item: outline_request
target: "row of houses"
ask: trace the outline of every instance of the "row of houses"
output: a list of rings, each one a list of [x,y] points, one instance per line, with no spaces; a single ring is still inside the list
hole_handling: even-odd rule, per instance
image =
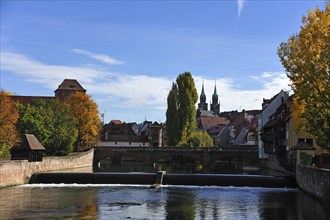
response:
[[[204,92],[204,85],[202,85],[202,91],[200,97],[200,102],[198,105],[196,117],[197,127],[197,131],[206,132],[213,138],[214,145],[218,147],[230,145],[258,145],[257,136],[258,115],[261,110],[244,110],[240,112],[238,111],[220,112],[220,104],[215,86],[213,96],[210,110],[208,110],[208,105],[206,102],[206,96]],[[104,125],[101,141],[98,144],[98,146],[124,146],[139,147],[150,146],[157,147],[166,146],[164,139],[165,124],[161,123],[146,121],[142,123],[123,123],[119,120],[113,120]]]
[[[289,96],[289,94],[283,90],[270,99],[264,99],[262,105],[262,110],[258,116],[259,144],[259,158],[266,159],[274,164],[278,164],[285,169],[289,171],[297,164],[307,165],[311,165],[313,164],[320,167],[330,168],[330,152],[318,146],[315,139],[309,136],[305,136],[296,132],[293,126],[293,121],[291,115],[291,108],[293,104],[294,95]]]
[[[119,120],[113,120],[103,126],[103,131],[100,142],[99,141],[98,146],[123,147],[160,147],[164,145],[163,140],[164,133],[164,129],[165,125],[161,123],[155,122],[153,123],[150,121],[145,120],[144,122],[139,124],[135,122],[131,123],[124,123]]]

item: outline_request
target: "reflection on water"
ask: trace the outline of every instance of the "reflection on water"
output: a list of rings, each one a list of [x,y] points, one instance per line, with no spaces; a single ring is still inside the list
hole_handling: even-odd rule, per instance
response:
[[[320,203],[296,189],[273,189],[242,187],[190,187],[186,186],[176,187],[168,186],[158,189],[151,189],[147,186],[101,185],[76,185],[54,184],[48,185],[42,184],[40,185],[29,185],[4,188],[0,189],[0,219],[30,219],[37,218],[82,219],[193,219],[329,219],[330,214],[326,212]]]

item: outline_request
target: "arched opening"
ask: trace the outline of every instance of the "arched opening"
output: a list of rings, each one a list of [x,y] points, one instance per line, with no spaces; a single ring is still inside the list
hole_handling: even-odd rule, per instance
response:
[[[169,154],[167,155],[161,155],[157,158],[153,164],[154,169],[158,171],[165,171],[168,173],[202,173],[203,171],[203,167],[201,161],[195,157],[183,155],[173,155]]]
[[[94,172],[154,172],[151,167],[152,166],[146,166],[145,163],[144,158],[140,158],[135,156],[129,155],[112,155],[114,156],[107,157],[103,159],[98,163],[98,167],[94,168]]]
[[[211,169],[213,173],[235,174],[239,174],[242,173],[243,169],[242,170],[243,164],[237,157],[233,157],[229,156],[218,160],[213,161],[210,166],[210,170]]]

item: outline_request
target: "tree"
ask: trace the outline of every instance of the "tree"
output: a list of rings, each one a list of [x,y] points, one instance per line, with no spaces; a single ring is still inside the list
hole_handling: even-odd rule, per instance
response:
[[[179,75],[176,80],[176,83],[173,82],[172,89],[169,93],[168,98],[168,102],[166,126],[166,131],[167,139],[171,145],[186,145],[190,136],[196,129],[196,112],[195,105],[198,99],[198,96],[192,76],[188,71]]]
[[[37,98],[30,104],[25,106],[21,105],[19,108],[20,118],[17,124],[18,129],[21,135],[28,133],[30,134],[34,134],[38,139],[44,146],[48,155],[66,155],[73,151],[73,144],[76,139],[77,135],[77,130],[75,126],[75,121],[72,119],[70,114],[71,110],[69,106],[60,102],[56,99],[48,100]]]
[[[2,91],[0,91],[0,157],[7,158],[11,157],[10,156],[10,148],[14,146],[18,138],[17,134],[16,125],[19,116],[18,112],[19,111],[15,108],[14,103],[10,97],[8,92]]]
[[[214,146],[213,141],[213,140],[209,135],[207,132],[193,132],[191,136],[189,137],[187,145],[193,147],[210,147]]]
[[[287,76],[291,79],[291,85],[296,97],[293,108],[293,114],[296,118],[300,118],[300,125],[297,130],[301,132],[304,131],[315,137],[319,146],[330,149],[330,60],[330,5],[327,3],[323,11],[317,8],[313,11],[309,11],[308,16],[304,16],[302,20],[303,25],[299,33],[290,37],[286,43],[281,43],[278,52],[281,61],[287,72]]]
[[[168,146],[176,146],[179,142],[180,137],[179,136],[178,116],[177,112],[178,106],[177,99],[178,95],[178,91],[177,84],[173,83],[172,88],[168,95],[167,99],[167,103],[168,107],[166,113],[166,141]]]
[[[78,151],[79,146],[83,150],[89,149],[93,146],[95,146],[98,140],[101,126],[101,122],[99,117],[99,113],[97,104],[93,101],[89,95],[83,93],[77,92],[68,100],[68,104],[71,106],[72,112],[72,116],[76,121],[76,126],[78,130],[78,135],[75,147],[75,151]]]

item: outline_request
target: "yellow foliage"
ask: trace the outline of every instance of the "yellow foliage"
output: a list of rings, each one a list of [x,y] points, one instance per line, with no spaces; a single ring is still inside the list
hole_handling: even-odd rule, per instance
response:
[[[89,95],[83,93],[77,92],[69,99],[68,103],[71,107],[73,117],[77,120],[78,134],[78,141],[83,141],[83,147],[88,148],[96,145],[98,139],[101,123],[100,121],[98,108],[97,104],[93,101]]]
[[[278,54],[284,67],[287,71],[287,75],[291,81],[291,86],[295,94],[295,100],[292,112],[295,126],[299,132],[308,132],[317,138],[318,144],[325,148],[330,148],[330,58],[330,5],[326,5],[324,11],[317,8],[313,11],[309,11],[307,17],[303,17],[302,21],[302,25],[299,33],[289,38],[287,42],[281,44],[278,50]]]
[[[307,127],[307,121],[303,116],[305,112],[305,106],[306,104],[304,100],[303,99],[300,103],[298,100],[299,99],[295,97],[291,109],[291,115],[294,129],[301,134],[306,136],[308,134],[306,129]]]

